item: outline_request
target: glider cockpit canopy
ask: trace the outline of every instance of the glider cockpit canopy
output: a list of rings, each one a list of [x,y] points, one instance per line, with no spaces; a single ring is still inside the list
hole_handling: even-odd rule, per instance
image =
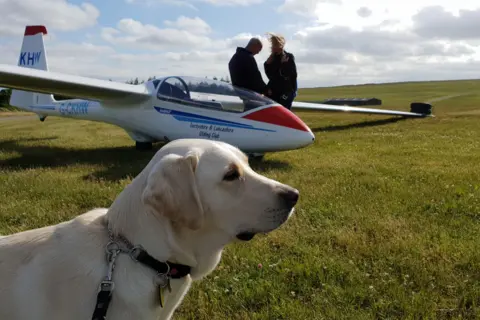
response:
[[[264,106],[276,104],[273,100],[250,90],[237,87],[227,82],[216,80],[206,79],[184,76],[171,76],[161,79],[157,79],[153,81],[157,91],[157,99],[164,101],[182,104],[195,107],[211,109],[227,112],[241,113],[250,110]]]

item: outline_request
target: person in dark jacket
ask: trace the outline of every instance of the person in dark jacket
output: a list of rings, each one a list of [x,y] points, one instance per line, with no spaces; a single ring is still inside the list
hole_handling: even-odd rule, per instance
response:
[[[271,93],[263,79],[259,70],[254,56],[260,52],[263,46],[261,42],[258,38],[252,38],[250,40],[245,48],[237,47],[235,54],[233,55],[228,64],[231,82],[235,86],[252,90],[260,94],[266,95]]]
[[[295,59],[293,54],[284,50],[285,40],[283,36],[270,34],[271,50],[271,55],[264,63],[264,69],[269,81],[268,86],[271,90],[270,98],[281,104],[290,110],[297,93],[297,73]]]

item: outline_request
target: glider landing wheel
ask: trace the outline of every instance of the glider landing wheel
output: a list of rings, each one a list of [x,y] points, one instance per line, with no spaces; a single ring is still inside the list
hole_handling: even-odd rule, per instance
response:
[[[153,146],[152,142],[140,142],[136,141],[136,149],[139,150],[152,150]]]

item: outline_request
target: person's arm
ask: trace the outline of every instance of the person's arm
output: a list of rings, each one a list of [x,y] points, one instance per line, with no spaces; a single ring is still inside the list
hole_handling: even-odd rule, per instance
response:
[[[254,57],[251,57],[251,59],[249,65],[249,69],[250,78],[253,83],[253,87],[254,87],[256,92],[261,93],[262,93],[266,92],[267,88],[267,86],[263,80],[263,79],[257,65],[256,61]]]
[[[234,85],[238,84],[237,83],[237,75],[234,69],[234,62],[233,57],[229,62],[228,66],[230,78],[231,83]]]
[[[298,90],[297,79],[297,71],[296,67],[295,58],[293,54],[290,54],[290,61],[292,69],[292,77],[291,81],[293,82],[292,84],[294,89],[295,95],[295,97]]]
[[[265,73],[269,80],[271,80],[272,79],[274,67],[272,63],[274,58],[273,54],[271,54],[268,59],[264,62],[264,69]]]
[[[295,58],[293,54],[291,54],[290,61],[292,68],[292,81],[294,82],[294,86],[296,92],[297,90],[297,71],[296,67]]]

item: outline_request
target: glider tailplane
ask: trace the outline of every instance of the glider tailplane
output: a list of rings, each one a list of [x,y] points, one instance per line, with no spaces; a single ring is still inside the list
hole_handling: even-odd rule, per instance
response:
[[[48,67],[43,35],[48,33],[46,27],[41,25],[39,26],[26,26],[22,45],[19,57],[18,66],[26,68],[48,71]],[[12,106],[31,111],[29,107],[36,105],[51,105],[55,100],[52,94],[37,93],[15,89],[13,88],[9,104]]]

